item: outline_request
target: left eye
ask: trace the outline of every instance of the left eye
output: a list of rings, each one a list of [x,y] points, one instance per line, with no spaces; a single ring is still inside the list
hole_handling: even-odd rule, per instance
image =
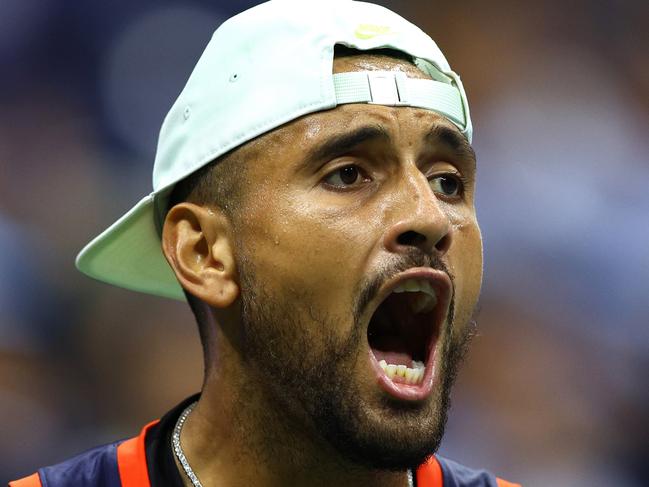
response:
[[[358,167],[353,165],[349,165],[340,168],[331,173],[325,178],[325,182],[330,185],[335,187],[342,188],[353,185],[363,179],[363,175]]]
[[[462,191],[462,184],[461,180],[457,177],[448,173],[443,175],[437,176],[431,179],[430,183],[432,188],[435,193],[439,193],[448,196],[458,196]]]

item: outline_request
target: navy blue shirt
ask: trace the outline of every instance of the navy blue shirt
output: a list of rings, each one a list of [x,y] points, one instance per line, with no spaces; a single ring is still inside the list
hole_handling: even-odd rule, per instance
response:
[[[18,481],[18,487],[25,485],[29,487],[36,486],[48,487],[184,487],[183,481],[176,465],[171,448],[171,438],[175,424],[185,408],[198,399],[198,394],[187,399],[170,411],[158,422],[147,429],[144,438],[144,453],[141,457],[146,459],[146,467],[139,465],[140,470],[147,472],[150,485],[145,485],[145,480],[138,480],[136,485],[122,483],[120,471],[126,468],[118,461],[118,450],[122,441],[98,447],[56,465],[38,469],[38,479],[33,478],[31,483],[22,484]],[[418,471],[414,482],[417,487],[503,487],[516,485],[506,483],[484,470],[474,470],[439,456],[435,456],[433,460],[428,462],[424,468],[427,472]],[[432,478],[442,480],[441,486],[438,480],[431,481]],[[141,461],[135,458],[131,463]]]

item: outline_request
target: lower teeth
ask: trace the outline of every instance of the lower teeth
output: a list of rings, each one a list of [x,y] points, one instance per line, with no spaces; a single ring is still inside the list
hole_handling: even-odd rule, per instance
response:
[[[389,364],[384,360],[380,360],[379,365],[390,379],[396,379],[400,382],[404,382],[410,384],[416,384],[421,382],[423,378],[425,367],[423,362],[413,361],[413,366],[412,368],[402,365]]]

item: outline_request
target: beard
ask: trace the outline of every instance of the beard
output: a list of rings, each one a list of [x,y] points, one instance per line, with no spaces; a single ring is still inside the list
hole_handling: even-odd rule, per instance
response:
[[[459,368],[475,330],[475,321],[454,324],[455,299],[452,295],[446,321],[442,327],[438,385],[429,400],[418,403],[405,403],[381,394],[379,402],[371,405],[364,401],[357,378],[352,372],[356,369],[366,335],[366,324],[361,322],[361,315],[387,278],[412,267],[430,267],[444,271],[452,277],[443,263],[415,250],[401,257],[359,284],[356,294],[357,298],[352,308],[353,326],[313,305],[313,296],[303,290],[289,289],[273,294],[258,279],[252,261],[243,257],[239,263],[241,282],[243,346],[244,359],[257,370],[273,405],[287,421],[294,421],[293,427],[312,428],[347,461],[370,469],[400,471],[417,467],[438,449],[442,439],[450,405],[450,393]],[[340,336],[340,330],[349,330],[346,336]],[[310,425],[304,425],[305,416]]]

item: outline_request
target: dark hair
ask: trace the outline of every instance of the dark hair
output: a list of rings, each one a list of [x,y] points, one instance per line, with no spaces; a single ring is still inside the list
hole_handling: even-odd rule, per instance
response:
[[[334,58],[339,58],[363,55],[369,55],[384,56],[408,62],[409,64],[414,64],[414,57],[402,51],[390,48],[381,48],[366,50],[361,50],[341,44],[336,44],[334,47]]]

